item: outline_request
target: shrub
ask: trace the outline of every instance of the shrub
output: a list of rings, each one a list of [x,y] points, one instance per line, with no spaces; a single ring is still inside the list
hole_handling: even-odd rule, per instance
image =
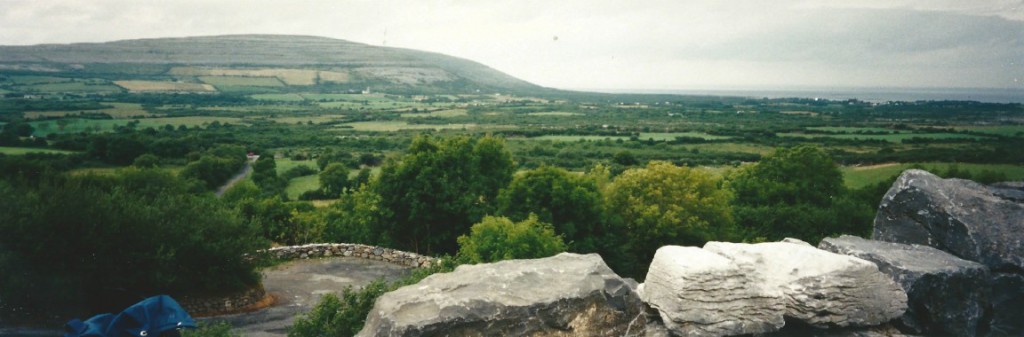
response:
[[[536,215],[530,214],[526,220],[516,223],[504,217],[487,216],[481,222],[471,226],[471,234],[458,237],[459,248],[458,257],[461,262],[474,263],[492,262],[511,259],[541,258],[551,256],[566,250],[566,246],[561,237],[556,235],[551,225],[539,222]]]

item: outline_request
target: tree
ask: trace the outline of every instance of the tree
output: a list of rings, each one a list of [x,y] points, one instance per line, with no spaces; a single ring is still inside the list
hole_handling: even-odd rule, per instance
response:
[[[657,248],[664,245],[682,245],[699,246],[710,240],[730,240],[734,234],[730,194],[720,187],[720,181],[711,173],[703,169],[674,166],[670,163],[654,161],[643,168],[629,169],[619,176],[609,185],[606,194],[607,208],[613,222],[624,228],[625,240],[625,250],[634,263],[632,270],[623,271],[628,275],[642,277]]]
[[[401,249],[430,253],[454,253],[456,249],[456,238],[469,230],[471,225],[493,210],[494,201],[500,189],[508,184],[511,179],[514,168],[510,153],[505,149],[503,141],[493,137],[473,138],[466,136],[438,139],[420,135],[414,139],[407,152],[399,161],[390,161],[384,165],[378,178],[371,184],[373,191],[380,196],[380,207],[385,210],[383,219],[377,227],[381,234],[392,239]]]
[[[159,164],[160,158],[152,154],[146,153],[135,158],[132,165],[139,168],[156,168]]]
[[[809,146],[777,149],[757,163],[740,169],[729,178],[729,186],[735,193],[735,211],[737,222],[745,232],[746,239],[780,240],[786,237],[794,237],[815,244],[828,235],[845,234],[865,235],[870,229],[874,206],[856,201],[862,198],[846,190],[843,184],[842,173],[830,157],[820,148]]]
[[[550,223],[555,227],[557,233],[568,240],[571,250],[579,252],[598,252],[598,241],[602,235],[603,213],[603,202],[601,193],[596,182],[591,177],[573,174],[563,169],[547,166],[542,167],[527,171],[516,176],[507,188],[503,189],[498,198],[498,213],[517,221],[525,220],[533,213],[541,222]]]
[[[335,198],[341,195],[349,185],[348,174],[349,176],[349,169],[345,166],[339,163],[330,163],[319,173],[319,182],[324,195],[331,198]]]
[[[487,216],[479,223],[472,225],[470,234],[458,237],[459,250],[458,255],[459,260],[468,263],[485,263],[511,259],[523,259],[548,257],[565,251],[567,247],[560,236],[556,235],[551,225],[538,221],[537,216],[531,214],[527,219],[520,222],[514,223],[508,218]]]

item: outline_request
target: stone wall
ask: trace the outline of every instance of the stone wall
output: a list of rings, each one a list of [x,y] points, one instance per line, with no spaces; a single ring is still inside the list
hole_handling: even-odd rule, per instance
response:
[[[287,260],[328,257],[351,257],[360,258],[391,263],[406,267],[419,268],[426,268],[436,264],[438,259],[423,255],[386,248],[359,244],[337,243],[323,243],[321,244],[311,244],[296,246],[287,246],[271,248],[267,251],[278,259]]]
[[[211,298],[207,297],[181,297],[176,299],[183,308],[193,316],[198,317],[214,316],[248,311],[260,308],[261,302],[270,300],[261,284],[260,286],[238,293],[226,296],[220,296]]]
[[[334,257],[352,257],[385,262],[412,268],[426,268],[438,264],[438,259],[418,254],[380,247],[358,244],[336,243],[322,243],[293,246],[286,246],[271,248],[267,252],[278,259],[287,260]],[[212,298],[195,298],[185,297],[176,299],[191,315],[200,317],[221,315],[248,311],[258,309],[268,301],[272,301],[261,286],[240,293]]]

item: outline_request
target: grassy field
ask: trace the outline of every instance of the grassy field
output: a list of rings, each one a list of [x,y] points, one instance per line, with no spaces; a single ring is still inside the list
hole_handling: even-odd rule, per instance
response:
[[[676,133],[640,133],[638,139],[644,141],[651,139],[655,141],[674,141],[677,137],[700,138],[707,140],[714,140],[729,139],[730,137],[712,135],[698,132],[678,132]],[[614,141],[621,140],[626,141],[631,138],[628,136],[604,136],[582,135],[550,135],[531,138],[537,140],[570,141],[570,142],[583,140],[588,141],[598,141],[609,140]]]
[[[295,102],[305,101],[305,99],[302,95],[291,93],[284,94],[260,94],[249,96],[252,98],[257,100],[268,101]]]
[[[332,122],[341,121],[345,119],[345,115],[316,115],[314,116],[304,116],[282,117],[276,117],[269,119],[277,123],[290,124],[307,124],[308,122],[312,122],[316,124],[328,122]]]
[[[401,114],[401,117],[406,118],[438,117],[444,118],[447,117],[454,117],[463,116],[467,115],[467,110],[463,109],[452,109],[446,110],[433,111],[425,113],[405,113]]]
[[[581,116],[586,114],[574,112],[567,112],[553,111],[551,112],[536,112],[528,113],[528,115],[533,116]]]
[[[198,77],[202,82],[213,85],[219,89],[222,87],[280,87],[285,85],[281,81],[276,78],[270,77],[253,77],[231,76],[202,76]]]
[[[1002,126],[978,126],[956,127],[955,130],[966,130],[971,131],[1011,137],[1024,137],[1024,125],[1004,125]]]
[[[859,167],[842,167],[845,185],[851,188],[859,188],[877,183],[899,174],[915,165],[912,163],[893,163]],[[1005,173],[1009,180],[1024,180],[1024,165],[992,164],[944,163],[917,163],[922,167],[931,172],[948,170],[952,166],[956,165],[959,169],[970,171],[973,175],[985,170]]]
[[[12,147],[4,147],[0,146],[0,154],[9,155],[22,155],[30,153],[58,154],[70,154],[76,152],[69,151],[49,149],[34,148]]]
[[[882,128],[872,127],[808,127],[807,130],[811,130],[832,133],[848,133],[867,132],[871,132],[900,133],[894,130]]]
[[[129,122],[134,121],[130,119],[92,119],[64,118],[69,123],[62,129],[53,121],[35,121],[30,123],[36,130],[34,134],[37,136],[44,136],[51,133],[106,132],[113,131],[116,126],[125,126]],[[222,124],[228,123],[236,125],[248,125],[243,119],[231,117],[189,116],[191,117],[173,117],[145,118],[135,119],[140,122],[137,128],[141,129],[149,127],[160,128],[166,125],[171,125],[175,127],[182,125],[189,127],[204,127],[217,120]]]
[[[797,137],[813,139],[814,138],[834,138],[852,140],[880,140],[897,143],[910,139],[916,138],[935,139],[982,139],[987,137],[950,133],[907,133],[876,135],[854,134],[815,134],[793,133],[778,133],[777,136],[782,137]]]
[[[46,76],[10,76],[9,78],[12,84],[19,85],[29,85],[49,83],[69,82],[73,80],[69,78]]]
[[[129,80],[123,81],[114,81],[115,84],[128,90],[135,93],[142,92],[215,92],[216,90],[213,86],[209,84],[159,81]]]
[[[35,92],[48,92],[53,93],[64,92],[87,93],[107,93],[122,92],[123,88],[109,84],[95,84],[75,81],[77,82],[71,82],[49,83],[22,86],[18,88],[23,90]]]
[[[294,178],[290,180],[286,189],[286,193],[291,200],[297,200],[300,195],[305,192],[315,190],[319,188],[319,179],[318,175],[311,175]]]
[[[428,124],[410,124],[404,121],[369,121],[365,122],[357,122],[342,124],[351,127],[352,130],[361,131],[393,132],[403,130],[435,130],[458,129],[496,128],[505,126],[495,125],[459,124],[434,125]]]
[[[316,171],[318,167],[316,160],[302,160],[298,161],[287,158],[274,159],[275,161],[277,174],[282,174],[292,168],[303,165],[313,168]]]
[[[60,117],[73,116],[82,112],[93,113],[102,113],[107,114],[116,119],[135,118],[143,118],[160,116],[161,115],[152,114],[143,109],[142,104],[132,103],[104,103],[111,106],[111,108],[96,110],[89,110],[85,111],[81,110],[69,111],[29,111],[24,113],[25,119],[34,119],[52,117]]]

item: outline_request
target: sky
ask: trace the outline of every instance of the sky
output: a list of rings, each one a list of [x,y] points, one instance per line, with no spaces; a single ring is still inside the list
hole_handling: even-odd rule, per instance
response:
[[[670,0],[666,1],[544,0],[318,0],[0,0],[0,45],[14,45],[111,41],[128,39],[239,34],[285,34],[321,36],[377,45],[432,51],[473,60],[538,85],[563,89],[624,90],[866,88],[985,88],[1024,89],[1024,0]]]

